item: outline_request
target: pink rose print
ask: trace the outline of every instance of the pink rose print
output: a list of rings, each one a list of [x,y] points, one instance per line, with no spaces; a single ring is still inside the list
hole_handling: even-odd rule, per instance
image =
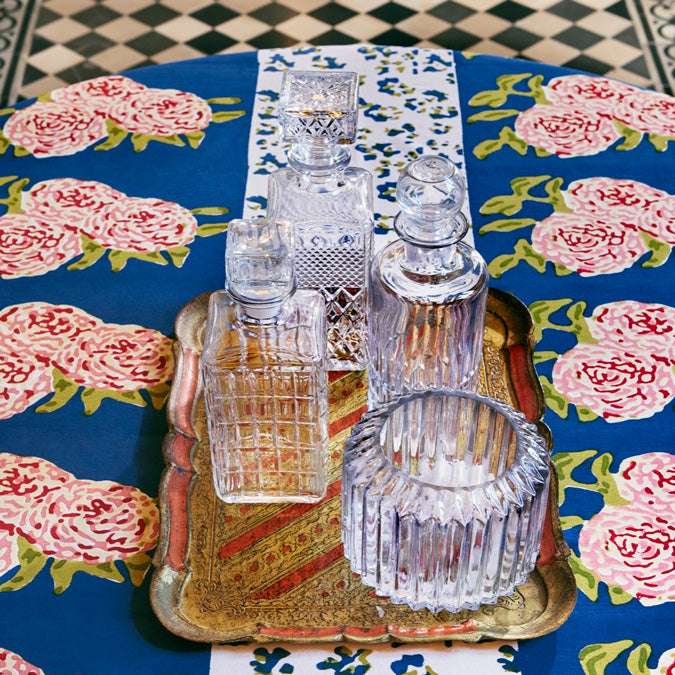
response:
[[[659,412],[675,397],[675,372],[667,358],[652,357],[648,354],[627,351],[622,347],[609,344],[587,344],[581,343],[559,357],[553,368],[553,381],[556,389],[576,405],[588,408],[609,422],[617,422],[629,419],[643,419]]]
[[[4,126],[4,135],[15,145],[23,147],[36,157],[44,157],[75,154],[108,135],[104,117],[90,107],[54,102],[46,102],[33,104],[12,114]]]
[[[604,177],[595,177],[572,181],[566,191],[562,192],[566,205],[577,213],[585,213],[613,220],[621,219],[633,224],[641,212],[657,201],[667,196],[667,193],[640,182],[628,179],[616,179]]]
[[[18,545],[16,536],[7,530],[0,529],[0,576],[4,575],[8,571],[19,565],[18,550]]]
[[[0,453],[0,535],[3,527],[13,531],[14,526],[20,526],[24,521],[26,512],[41,502],[52,492],[61,488],[75,479],[73,475],[44,459],[37,457],[24,457],[8,453]]]
[[[617,103],[612,112],[614,117],[633,129],[646,133],[671,137],[675,136],[675,98],[655,92],[638,90],[634,93],[623,98]]]
[[[618,301],[597,306],[587,324],[592,336],[601,342],[609,342],[632,350],[659,355],[675,354],[675,308],[666,305],[633,301]]]
[[[97,318],[76,307],[67,305],[54,305],[42,302],[33,302],[8,306],[0,311],[0,345],[4,344],[15,348],[23,353],[28,352],[34,353],[42,363],[50,364],[54,355],[62,350],[83,331],[99,326],[103,323]]]
[[[593,111],[585,111],[569,106],[546,104],[538,104],[520,113],[516,119],[514,128],[516,135],[530,145],[541,148],[562,158],[576,156],[584,156],[596,154],[606,149],[620,137],[611,119]]]
[[[197,222],[194,216],[186,209],[178,204],[157,199],[135,198],[126,198],[102,207],[99,211],[91,213],[82,224],[82,229],[93,240],[102,246],[124,251],[147,252],[154,252],[185,245],[193,241],[197,230]]]
[[[38,276],[54,270],[83,252],[79,234],[64,228],[59,224],[20,213],[11,213],[0,217],[0,277],[7,279],[29,276]]]
[[[44,675],[43,670],[34,666],[26,661],[16,654],[6,649],[0,648],[0,671],[4,675]]]
[[[154,500],[136,488],[108,481],[74,480],[48,495],[27,514],[22,534],[45,554],[66,560],[98,564],[126,558],[153,548],[156,544],[159,528],[159,514]]]
[[[627,458],[623,460],[615,477],[618,490],[621,496],[630,501],[655,512],[660,512],[672,514],[675,503],[675,456],[665,452],[653,452]]]
[[[623,506],[606,506],[583,526],[579,535],[579,549],[582,563],[594,572],[598,578],[613,586],[617,586],[635,597],[645,606],[653,605],[675,600],[675,522],[661,514],[632,504]]]
[[[206,101],[192,93],[169,89],[152,89],[148,88],[124,100],[118,102],[109,109],[109,116],[116,124],[133,133],[157,136],[169,136],[193,132],[207,127],[211,121],[212,115],[210,107]]]
[[[673,648],[661,654],[656,669],[650,669],[650,675],[675,675],[675,648]]]
[[[62,103],[88,106],[102,112],[106,113],[115,102],[126,99],[133,95],[147,89],[144,85],[124,76],[115,75],[111,76],[100,77],[77,83],[50,91],[52,100]]]
[[[94,181],[84,181],[72,178],[57,178],[36,183],[32,188],[22,193],[22,207],[25,212],[33,217],[58,223],[65,228],[79,231],[82,221],[90,214],[125,197],[123,193],[105,184]]]
[[[651,204],[648,209],[641,214],[637,222],[638,228],[654,238],[659,240],[672,246],[675,245],[675,196],[669,195]]]
[[[641,257],[647,250],[636,229],[624,225],[618,221],[599,219],[587,214],[567,213],[555,213],[536,224],[532,232],[532,245],[535,250],[546,258],[578,273],[582,276],[590,276],[620,272],[629,267]]]
[[[605,78],[579,74],[562,76],[551,79],[544,89],[546,97],[551,103],[558,105],[577,106],[587,109],[592,109],[608,113],[613,105],[628,95],[638,91],[637,88],[621,82]]]
[[[29,352],[11,351],[0,351],[0,419],[6,419],[23,411],[53,391],[52,377],[51,370],[33,354]],[[3,345],[0,341],[0,350]]]
[[[174,365],[172,347],[172,341],[160,332],[133,325],[103,324],[79,334],[71,348],[55,357],[59,368],[74,382],[91,388],[124,391],[151,388],[172,378]]]

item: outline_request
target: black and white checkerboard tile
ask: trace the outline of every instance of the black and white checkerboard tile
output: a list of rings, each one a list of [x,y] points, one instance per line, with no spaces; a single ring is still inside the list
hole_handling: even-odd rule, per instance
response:
[[[510,56],[578,68],[644,86],[654,86],[625,0],[417,0],[219,0],[95,0],[43,0],[20,94],[27,98],[67,83],[155,63],[163,63],[209,54],[275,47],[369,42],[377,44],[439,47]]]

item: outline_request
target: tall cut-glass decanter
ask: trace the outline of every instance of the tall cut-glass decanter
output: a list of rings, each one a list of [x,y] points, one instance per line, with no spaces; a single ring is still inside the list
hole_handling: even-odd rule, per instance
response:
[[[320,500],[326,492],[328,443],[328,389],[325,362],[325,306],[322,296],[316,291],[295,291],[293,267],[293,238],[291,224],[263,219],[232,220],[229,226],[226,253],[227,290],[213,292],[209,301],[202,360],[202,371],[215,486],[217,495],[226,502],[312,502]]]
[[[489,275],[486,263],[476,250],[461,241],[470,226],[460,210],[465,196],[464,180],[454,164],[442,156],[423,156],[404,167],[397,184],[396,197],[400,210],[395,222],[395,230],[400,238],[383,248],[375,258],[371,267],[369,309],[370,358],[369,363],[369,405],[385,401],[396,395],[422,390],[445,388],[476,389],[481,359]]]
[[[270,175],[267,211],[268,218],[289,220],[294,223],[296,235],[296,271],[298,288],[320,290],[326,302],[328,340],[327,361],[329,370],[361,370],[367,367],[366,282],[373,240],[372,203],[372,175],[364,169],[349,166],[350,152],[348,145],[355,140],[358,109],[358,81],[355,73],[341,72],[288,71],[284,76],[280,93],[279,122],[283,140],[291,143],[287,166]]]

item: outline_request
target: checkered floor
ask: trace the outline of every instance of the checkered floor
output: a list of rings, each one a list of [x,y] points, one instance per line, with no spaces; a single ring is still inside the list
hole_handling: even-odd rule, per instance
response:
[[[210,54],[273,47],[369,42],[379,44],[440,47],[511,56],[577,68],[644,86],[654,86],[624,0],[336,0],[164,0],[43,0],[19,96],[23,98],[37,95],[55,87],[112,72]]]

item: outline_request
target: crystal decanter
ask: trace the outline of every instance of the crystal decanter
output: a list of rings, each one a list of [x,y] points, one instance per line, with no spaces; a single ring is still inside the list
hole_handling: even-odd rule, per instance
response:
[[[268,218],[293,221],[296,235],[296,271],[298,287],[322,291],[326,304],[328,340],[327,365],[330,370],[361,370],[367,367],[366,283],[373,238],[372,205],[372,176],[364,169],[349,166],[350,152],[348,145],[355,140],[358,105],[356,73],[343,72],[288,71],[284,76],[280,93],[279,122],[283,140],[291,143],[287,166],[270,175],[267,211]]]
[[[319,292],[308,290],[296,291],[293,269],[293,236],[291,223],[252,219],[231,221],[228,231],[226,254],[227,290],[216,291],[210,296],[202,359],[202,372],[215,486],[217,495],[226,502],[315,502],[324,496],[327,484],[328,406],[327,372],[325,365],[326,330],[324,300]]]
[[[370,357],[369,364],[369,406],[388,400],[397,395],[421,390],[445,388],[476,389],[481,359],[489,275],[486,263],[476,250],[461,241],[470,226],[460,210],[465,196],[464,180],[454,164],[441,156],[423,156],[404,167],[397,184],[396,197],[400,210],[395,222],[395,229],[400,239],[389,244],[378,253],[371,266],[369,308]]]

